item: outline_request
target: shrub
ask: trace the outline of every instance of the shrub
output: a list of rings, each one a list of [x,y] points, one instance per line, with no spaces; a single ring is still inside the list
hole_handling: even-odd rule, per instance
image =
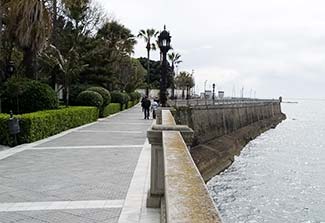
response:
[[[112,114],[114,114],[120,111],[122,109],[120,109],[121,107],[119,103],[110,103],[109,105],[105,107],[103,111],[103,116],[101,117],[106,117]]]
[[[131,92],[129,95],[131,100],[134,101],[138,100],[137,99],[137,97],[136,92]]]
[[[11,142],[12,140],[9,134],[8,124],[9,118],[10,116],[7,114],[0,114],[0,145],[11,145]]]
[[[69,104],[72,105],[78,105],[77,96],[78,98],[78,96],[81,92],[86,90],[92,86],[85,84],[75,84],[70,87],[69,98]]]
[[[9,113],[9,110],[13,110],[14,113],[26,113],[50,109],[54,109],[58,108],[59,104],[58,98],[54,90],[49,86],[40,82],[27,79],[11,78],[7,83],[5,87],[5,91],[3,96],[5,100],[4,101],[4,111]]]
[[[106,89],[102,87],[90,87],[92,88],[88,88],[87,91],[93,91],[98,93],[102,96],[103,100],[103,107],[107,106],[111,101],[111,97],[110,92]]]
[[[130,99],[129,95],[127,93],[123,93],[116,91],[115,91],[111,93],[112,98],[112,102],[115,103],[119,103],[122,111],[124,109],[127,108],[128,102]]]
[[[14,116],[20,120],[21,133],[17,135],[19,145],[20,144],[33,142],[53,135],[69,129],[95,121],[98,119],[98,109],[93,107],[70,107],[61,109],[42,111]],[[12,136],[9,135],[8,126],[9,115],[0,114],[0,144],[7,145],[12,145],[13,141]]]
[[[141,96],[142,95],[138,92],[131,92],[130,95],[131,100],[134,102],[138,102],[140,100]]]
[[[87,91],[87,90],[80,93],[77,98],[78,104],[78,105],[87,106],[94,106],[98,108],[100,108],[103,104],[103,100],[102,96],[98,93],[93,91]]]
[[[130,96],[126,93],[122,93],[123,95],[123,104],[127,105],[130,100]]]
[[[113,91],[112,93],[111,91],[111,101],[112,103],[116,103],[123,104],[124,102],[124,98],[123,93],[117,91]]]
[[[133,101],[129,101],[128,104],[128,106],[126,107],[131,108],[133,105],[134,107],[134,102]]]

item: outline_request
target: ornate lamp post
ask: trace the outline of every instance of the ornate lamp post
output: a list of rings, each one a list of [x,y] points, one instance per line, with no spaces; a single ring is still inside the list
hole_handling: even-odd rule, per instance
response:
[[[160,102],[162,105],[162,107],[166,107],[167,95],[166,87],[167,83],[167,53],[171,48],[170,44],[171,40],[171,37],[168,31],[166,31],[166,26],[164,26],[164,30],[162,31],[158,37],[158,44],[163,57],[162,60],[162,66],[160,84]]]
[[[189,93],[190,87],[188,83],[187,85],[187,91],[186,100],[190,99],[189,98]]]
[[[215,99],[215,83],[213,83],[212,87],[213,85],[213,92],[212,96],[213,102]]]

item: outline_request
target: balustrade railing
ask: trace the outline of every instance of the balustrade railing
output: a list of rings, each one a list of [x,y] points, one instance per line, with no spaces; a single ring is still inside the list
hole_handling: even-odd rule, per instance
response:
[[[194,106],[213,105],[220,105],[239,104],[244,104],[263,103],[270,103],[279,102],[279,100],[277,99],[260,99],[242,98],[227,98],[223,99],[214,99],[216,100],[210,99],[187,99],[189,100],[181,99],[169,100],[168,103],[171,106]]]
[[[208,192],[206,185],[189,152],[188,148],[191,144],[193,136],[193,130],[184,125],[177,125],[170,110],[159,110],[157,114],[157,122],[148,131],[148,138],[151,145],[151,176],[150,189],[148,193],[147,206],[156,208],[161,207],[162,215],[162,222],[189,222],[196,223],[213,222],[221,222],[218,211],[213,201]]]

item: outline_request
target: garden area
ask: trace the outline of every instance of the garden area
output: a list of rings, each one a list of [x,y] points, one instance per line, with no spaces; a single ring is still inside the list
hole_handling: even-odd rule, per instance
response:
[[[12,145],[33,142],[72,128],[89,123],[131,107],[139,102],[141,95],[135,91],[143,85],[146,72],[139,60],[131,57],[136,42],[136,38],[127,27],[107,17],[100,6],[89,0],[73,0],[69,1],[53,0],[44,1],[36,0],[17,1],[13,0],[3,0],[0,5],[0,145]],[[15,139],[11,133],[9,126],[10,114],[19,121],[20,132]]]
[[[149,89],[159,89],[161,77],[161,61],[154,61],[150,59],[150,52],[157,50],[156,41],[159,31],[152,29],[140,30],[138,34],[134,35],[129,28],[108,16],[96,2],[91,0],[1,0],[0,5],[0,145],[11,145],[32,142],[87,123],[95,121],[100,117],[105,117],[130,107],[137,103],[141,96],[136,89],[146,89],[146,95]],[[183,71],[178,74],[175,70],[181,62],[180,54],[172,52],[168,55],[167,74],[167,88],[172,89],[170,97],[174,99],[174,88],[181,89],[183,99],[185,90],[189,91],[194,85],[194,80],[191,73]],[[134,58],[134,49],[138,39],[144,40],[147,52],[147,58]],[[10,113],[20,120],[20,133],[15,138],[9,128]]]

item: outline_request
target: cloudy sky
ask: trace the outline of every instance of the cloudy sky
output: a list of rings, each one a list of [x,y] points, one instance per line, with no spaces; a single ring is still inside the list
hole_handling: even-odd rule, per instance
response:
[[[210,88],[213,82],[217,85],[217,90],[224,90],[229,97],[234,94],[238,96],[241,88],[244,88],[245,96],[253,96],[255,91],[257,97],[276,98],[281,95],[287,98],[325,98],[325,0],[203,0],[199,1],[195,0],[98,0],[110,15],[132,30],[135,35],[140,29],[153,28],[161,30],[165,23],[172,36],[172,43],[174,50],[182,55],[183,62],[178,70],[194,71],[196,86],[196,91],[202,91],[207,79],[206,89]],[[135,52],[135,57],[146,56],[145,45],[140,39]],[[152,58],[158,59],[158,52],[152,52]]]

